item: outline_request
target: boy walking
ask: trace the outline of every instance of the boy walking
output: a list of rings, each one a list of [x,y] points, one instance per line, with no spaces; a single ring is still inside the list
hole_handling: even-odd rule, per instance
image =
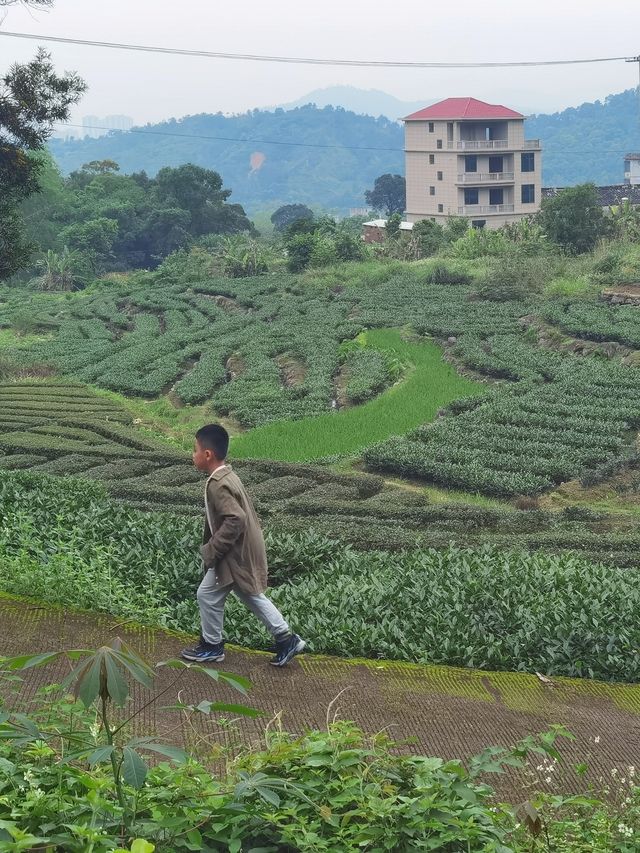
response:
[[[265,626],[275,639],[275,657],[270,661],[273,666],[284,666],[306,646],[305,641],[291,631],[282,614],[264,594],[267,587],[267,560],[263,534],[251,500],[240,480],[226,461],[230,437],[222,425],[212,424],[203,427],[196,433],[193,460],[195,467],[209,475],[205,487],[206,518],[201,553],[205,574],[197,592],[201,621],[201,637],[196,647],[184,649],[181,656],[186,660],[200,663],[221,662],[224,658],[223,622],[226,598],[232,591]]]

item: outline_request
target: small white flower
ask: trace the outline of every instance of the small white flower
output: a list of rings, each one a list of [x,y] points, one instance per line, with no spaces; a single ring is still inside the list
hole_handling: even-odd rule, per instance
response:
[[[596,736],[595,738],[594,736],[594,743],[596,744],[600,743],[600,736]]]
[[[545,780],[547,784],[551,783],[552,779],[551,780],[551,776],[547,776]]]

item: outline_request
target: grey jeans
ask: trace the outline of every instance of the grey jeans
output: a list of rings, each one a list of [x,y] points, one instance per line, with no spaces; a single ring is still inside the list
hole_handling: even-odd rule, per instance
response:
[[[227,596],[232,592],[264,625],[275,638],[281,635],[289,633],[289,626],[280,612],[273,603],[263,594],[249,594],[245,593],[232,584],[222,587],[217,586],[215,571],[210,568],[206,573],[197,591],[197,599],[200,612],[202,636],[206,643],[217,644],[222,641],[224,616],[224,609]]]

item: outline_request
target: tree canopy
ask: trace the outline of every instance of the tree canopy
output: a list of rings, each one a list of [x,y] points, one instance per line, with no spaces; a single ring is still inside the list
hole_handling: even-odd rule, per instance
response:
[[[29,253],[29,244],[26,238],[18,205],[39,189],[38,178],[44,161],[32,153],[41,151],[52,132],[54,123],[68,119],[70,106],[79,100],[86,87],[85,82],[75,74],[56,75],[50,56],[44,49],[39,49],[34,59],[26,64],[14,64],[0,79],[0,226],[0,279],[8,277],[25,263]]]
[[[365,192],[365,199],[368,204],[375,209],[383,212],[388,216],[398,213],[403,214],[406,204],[406,185],[405,178],[398,174],[391,174],[387,173],[376,178],[373,189]]]
[[[598,198],[597,187],[593,184],[587,183],[559,191],[556,195],[543,200],[539,216],[539,223],[547,237],[570,253],[577,254],[591,250],[597,241],[606,232],[607,222]]]
[[[114,161],[91,161],[64,180],[53,163],[49,161],[43,165],[41,175],[42,192],[28,200],[28,233],[42,251],[63,252],[66,247],[73,253],[73,262],[80,265],[85,277],[111,271],[156,267],[169,253],[186,246],[204,235],[229,235],[245,232],[254,233],[254,229],[241,206],[227,203],[231,191],[224,188],[219,173],[190,164],[161,170],[155,179],[143,172],[130,175],[122,174]]]
[[[271,215],[270,220],[274,226],[275,231],[282,232],[295,222],[299,220],[313,220],[314,216],[313,212],[306,204],[288,204],[280,207]]]

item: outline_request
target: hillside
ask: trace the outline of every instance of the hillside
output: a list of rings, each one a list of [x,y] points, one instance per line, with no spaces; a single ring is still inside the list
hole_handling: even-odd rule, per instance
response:
[[[387,119],[356,115],[339,108],[328,107],[321,109],[309,105],[292,110],[255,111],[236,116],[203,114],[145,127],[148,137],[141,133],[114,133],[99,139],[65,142],[54,140],[49,145],[63,171],[68,172],[91,160],[110,158],[118,162],[125,173],[144,169],[152,175],[164,166],[175,166],[188,162],[214,169],[222,174],[225,184],[233,190],[232,200],[251,212],[293,202],[311,204],[339,210],[364,205],[364,191],[372,187],[376,177],[386,172],[403,171],[403,132],[400,125]],[[364,147],[365,150],[348,150],[345,146]],[[287,145],[286,140],[294,140],[302,146]],[[230,142],[235,139],[250,140],[246,142]]]
[[[587,103],[554,114],[533,116],[527,121],[526,130],[528,138],[541,138],[544,147],[543,162],[543,181],[546,186],[565,186],[590,181],[600,185],[623,183],[623,157],[626,152],[640,150],[640,131],[638,121],[638,95],[636,89],[630,89],[618,94],[611,95],[602,102]]]
[[[306,203],[340,211],[364,205],[364,191],[372,186],[375,177],[386,172],[403,172],[403,133],[401,125],[384,117],[375,118],[330,106],[319,108],[310,104],[289,110],[253,111],[237,116],[202,114],[148,126],[136,133],[113,133],[102,138],[71,141],[51,140],[50,147],[62,170],[67,173],[90,160],[114,158],[125,172],[144,170],[153,175],[162,167],[192,162],[219,171],[233,192],[233,201],[240,203],[250,212],[277,207],[280,203]],[[546,186],[562,186],[587,181],[603,184],[621,183],[623,175],[622,157],[626,151],[639,148],[636,91],[631,89],[598,102],[588,103],[553,114],[537,114],[527,121],[526,136],[543,139],[543,181]],[[285,144],[289,139],[303,145],[297,146]],[[365,150],[346,150],[351,145]]]

